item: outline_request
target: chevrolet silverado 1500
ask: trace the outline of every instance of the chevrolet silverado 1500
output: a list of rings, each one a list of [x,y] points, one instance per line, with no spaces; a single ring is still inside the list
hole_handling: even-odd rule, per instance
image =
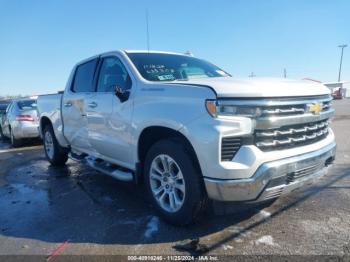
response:
[[[77,64],[73,69],[63,93],[38,97],[38,109],[40,116],[40,131],[43,138],[46,157],[54,165],[64,165],[70,155],[73,159],[83,161],[96,170],[123,181],[144,182],[149,197],[163,218],[172,223],[181,225],[188,224],[195,220],[205,208],[208,199],[220,201],[258,202],[276,198],[324,175],[335,157],[335,137],[329,126],[329,121],[333,113],[330,91],[324,86],[315,82],[265,78],[236,79],[215,65],[192,56],[165,52],[131,51],[115,51],[91,57]]]

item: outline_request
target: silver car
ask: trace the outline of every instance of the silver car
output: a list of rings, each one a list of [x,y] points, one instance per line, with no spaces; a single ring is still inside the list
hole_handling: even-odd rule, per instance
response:
[[[38,138],[39,136],[38,126],[39,126],[38,120],[37,109],[37,103],[36,99],[22,99],[13,101],[6,109],[6,114],[2,121],[2,132],[4,136],[10,138],[12,146],[17,147],[22,144],[23,139],[34,138]]]

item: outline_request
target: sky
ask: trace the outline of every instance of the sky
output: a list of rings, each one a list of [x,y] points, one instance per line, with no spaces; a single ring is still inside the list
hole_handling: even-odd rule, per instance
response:
[[[50,93],[63,90],[71,69],[78,61],[99,53],[120,49],[147,49],[146,26],[146,8],[149,14],[150,48],[156,50],[183,52],[189,50],[196,56],[210,61],[229,72],[235,77],[246,77],[252,73],[259,77],[282,77],[284,67],[289,78],[300,79],[307,77],[326,82],[337,81],[340,56],[340,44],[349,44],[344,53],[342,80],[350,80],[350,0],[344,0],[179,0],[130,0],[126,1],[110,0],[21,0],[0,0],[0,95],[29,95]]]

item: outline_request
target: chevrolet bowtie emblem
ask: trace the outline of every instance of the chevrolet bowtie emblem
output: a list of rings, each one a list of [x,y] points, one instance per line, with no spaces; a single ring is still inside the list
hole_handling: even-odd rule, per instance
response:
[[[308,112],[315,114],[319,114],[322,110],[322,104],[320,103],[312,103],[314,104],[309,104],[308,107]]]

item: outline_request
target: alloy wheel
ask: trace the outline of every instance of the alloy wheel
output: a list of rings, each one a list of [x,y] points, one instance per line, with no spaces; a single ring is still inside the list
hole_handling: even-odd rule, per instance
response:
[[[183,206],[185,199],[185,182],[183,174],[179,166],[174,159],[164,153],[155,157],[152,162],[150,169],[149,179],[151,189],[153,196],[156,200],[160,207],[165,211],[173,213],[179,210]]]
[[[54,152],[54,148],[52,136],[50,132],[46,132],[45,134],[44,141],[45,149],[47,156],[51,159],[53,159]]]

